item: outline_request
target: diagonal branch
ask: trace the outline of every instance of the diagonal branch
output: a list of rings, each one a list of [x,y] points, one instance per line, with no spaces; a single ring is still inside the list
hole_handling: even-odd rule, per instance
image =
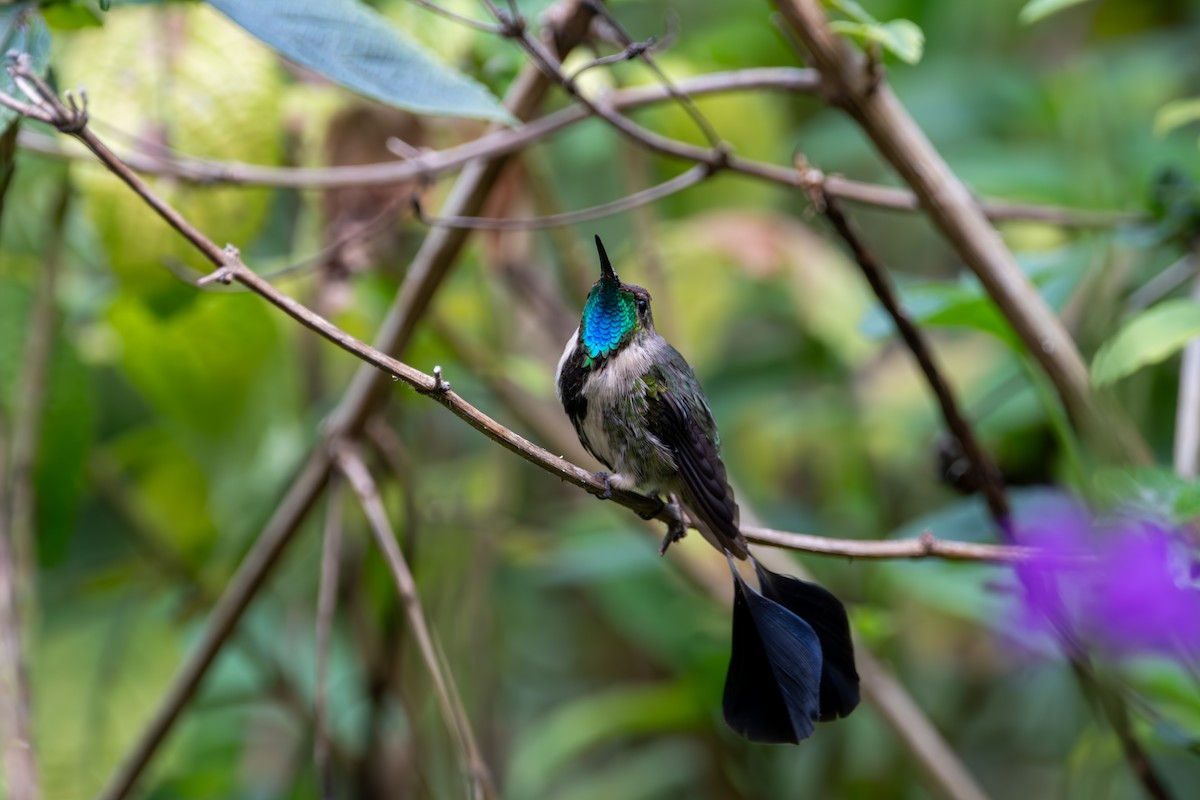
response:
[[[315,633],[316,660],[314,698],[314,759],[322,800],[331,800],[335,797],[332,774],[329,765],[331,738],[328,710],[327,686],[331,636],[337,601],[340,566],[344,496],[342,484],[331,475],[327,493],[327,506],[321,557]]]
[[[787,22],[806,47],[812,62],[821,74],[824,92],[830,102],[848,112],[912,189],[932,221],[980,281],[1054,384],[1075,425],[1083,430],[1115,434],[1117,447],[1130,459],[1145,463],[1151,460],[1145,445],[1129,426],[1102,412],[1092,393],[1086,364],[1069,333],[1028,279],[965,185],[957,178],[886,83],[866,61],[831,31],[819,0],[773,0]]]
[[[972,483],[982,492],[991,516],[1008,539],[1010,509],[998,468],[979,442],[961,410],[925,338],[901,305],[883,266],[858,234],[844,213],[838,200],[826,192],[819,182],[812,185],[813,204],[821,211],[848,246],[871,288],[893,321],[902,339],[917,362],[938,403],[948,428],[957,440],[974,473]]]
[[[399,547],[373,478],[353,447],[335,442],[335,456],[338,466],[357,496],[377,545],[383,554],[422,657],[433,681],[436,696],[446,723],[462,748],[465,765],[476,798],[494,799],[496,795],[489,768],[483,758],[469,721],[461,703],[456,685],[447,665],[441,659],[422,607],[415,580]]]

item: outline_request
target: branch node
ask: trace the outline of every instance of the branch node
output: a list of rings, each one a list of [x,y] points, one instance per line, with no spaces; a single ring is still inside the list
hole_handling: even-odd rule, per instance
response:
[[[524,36],[527,30],[527,22],[524,16],[515,14],[511,15],[506,15],[502,13],[498,15],[501,35],[509,38],[520,39]]]
[[[223,251],[223,263],[214,271],[202,277],[197,281],[197,285],[202,287],[215,283],[226,285],[231,284],[242,265],[239,249],[231,244],[227,244]]]
[[[797,173],[797,184],[808,196],[812,207],[819,213],[823,213],[828,205],[827,198],[826,176],[822,171],[812,166],[803,153],[798,153],[794,158],[793,163]]]
[[[727,142],[723,141],[712,148],[712,157],[706,164],[706,175],[711,175],[729,167],[732,154],[732,146]]]
[[[925,530],[919,535],[918,539],[921,555],[931,555],[937,550],[937,540],[935,535],[929,530]]]
[[[664,506],[664,511],[669,515],[668,528],[659,546],[659,553],[660,557],[664,556],[671,544],[684,538],[687,534],[687,526],[680,508],[677,502],[673,502]]]
[[[440,365],[435,365],[433,369],[433,382],[432,391],[439,394],[444,394],[450,391],[451,385],[448,381],[443,380],[443,373]]]
[[[883,83],[885,76],[885,67],[882,56],[881,48],[876,43],[867,49],[867,57],[864,63],[866,81],[863,87],[863,96],[868,97],[874,94]]]
[[[72,96],[69,102],[69,107],[60,100],[54,91],[33,69],[31,59],[27,53],[11,53],[7,54],[8,62],[6,68],[14,83],[31,102],[34,110],[38,112],[36,118],[55,127],[63,133],[77,134],[87,125],[86,96],[81,109]]]

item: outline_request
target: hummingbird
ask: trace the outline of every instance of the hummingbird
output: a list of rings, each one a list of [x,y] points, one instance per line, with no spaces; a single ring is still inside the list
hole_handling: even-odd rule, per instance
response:
[[[723,701],[726,723],[753,742],[796,743],[812,734],[815,722],[847,716],[860,700],[846,608],[834,595],[819,585],[771,572],[755,560],[739,527],[739,509],[720,454],[720,437],[706,396],[690,364],[655,328],[648,290],[620,281],[598,235],[595,239],[602,273],[589,292],[578,329],[572,334],[557,365],[557,394],[584,447],[609,470],[597,474],[605,483],[604,499],[611,499],[613,489],[643,490],[667,506],[660,493],[671,499],[676,519],[663,539],[660,554],[686,533],[683,513],[728,563],[735,583],[732,648]],[[748,559],[752,563],[760,588],[756,590],[743,578],[734,561]]]

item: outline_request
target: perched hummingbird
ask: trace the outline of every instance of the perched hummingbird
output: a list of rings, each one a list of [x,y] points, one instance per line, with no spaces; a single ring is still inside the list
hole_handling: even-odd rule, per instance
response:
[[[752,558],[739,526],[738,508],[719,453],[719,434],[703,391],[689,363],[655,330],[648,291],[620,281],[597,235],[601,276],[589,292],[579,327],[568,341],[555,374],[558,396],[584,447],[605,466],[606,498],[614,488],[649,490],[653,497],[661,491],[678,502],[707,541],[728,558],[735,583],[733,649],[725,687],[724,710],[728,725],[755,742],[795,742],[812,735],[813,723],[845,716],[858,704],[859,694],[848,621],[843,604],[821,586],[768,571]],[[733,559],[751,559],[759,581],[760,592],[745,583]],[[661,553],[687,529],[673,525],[662,544]]]

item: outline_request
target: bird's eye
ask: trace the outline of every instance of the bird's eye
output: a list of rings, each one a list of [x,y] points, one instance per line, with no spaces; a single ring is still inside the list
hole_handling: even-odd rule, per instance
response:
[[[645,314],[648,310],[648,302],[646,298],[642,297],[638,297],[636,301],[637,308],[640,314]]]

